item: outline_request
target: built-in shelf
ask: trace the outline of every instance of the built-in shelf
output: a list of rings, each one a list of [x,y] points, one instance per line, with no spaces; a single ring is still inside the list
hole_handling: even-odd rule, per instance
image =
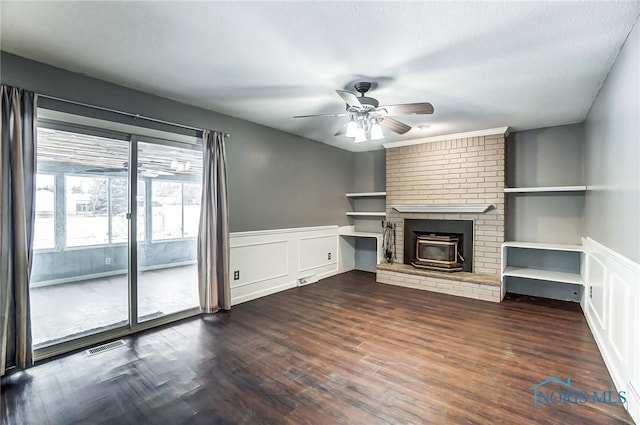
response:
[[[357,245],[357,240],[368,240],[367,246],[370,246],[371,240],[375,241],[376,251],[375,264],[380,264],[383,259],[383,251],[382,247],[383,237],[382,233],[366,231],[356,231],[354,226],[341,226],[338,231],[340,237],[341,251],[341,268],[346,271],[354,269],[356,267]],[[366,271],[373,271],[367,268]]]
[[[584,295],[585,248],[580,244],[579,221],[582,208],[575,208],[587,191],[587,186],[582,184],[579,157],[564,153],[571,145],[570,152],[579,152],[581,145],[577,135],[555,130],[551,130],[542,137],[538,134],[524,132],[506,142],[513,145],[512,155],[506,155],[506,174],[515,178],[508,187],[504,187],[505,209],[510,212],[507,219],[507,234],[512,234],[515,240],[502,243],[501,273],[505,291],[525,295],[577,302],[581,302]],[[536,176],[544,176],[546,181],[536,181]],[[527,239],[541,242],[527,242],[522,239]],[[539,226],[539,221],[544,221],[545,226]],[[565,167],[556,172],[558,166]]]
[[[379,217],[384,217],[386,216],[386,212],[346,212],[347,217],[348,216],[352,216]]]
[[[586,186],[554,186],[550,187],[526,187],[508,188],[504,188],[504,193],[529,193],[552,192],[581,192],[586,191]]]
[[[346,231],[342,231],[338,234],[341,236],[363,237],[376,238],[382,238],[383,234],[381,233],[366,232]]]
[[[503,276],[507,276],[556,282],[580,285],[584,285],[583,277],[577,273],[571,273],[536,269],[511,266],[507,266],[503,272]]]
[[[346,193],[346,197],[354,198],[357,197],[384,197],[386,196],[386,192],[362,192],[358,193]]]
[[[493,206],[490,204],[422,204],[418,205],[392,205],[392,208],[401,213],[483,213],[490,209]]]
[[[505,242],[501,245],[504,247],[508,247],[530,249],[544,250],[565,251],[580,252],[584,252],[585,248],[581,245],[565,244],[537,243],[539,242],[523,242],[512,241],[508,242]]]
[[[585,249],[582,245],[535,242],[529,242],[510,241],[502,243],[502,278],[505,290],[521,294],[546,297],[570,301],[579,302],[583,291],[575,286],[584,286],[584,282],[581,272]]]

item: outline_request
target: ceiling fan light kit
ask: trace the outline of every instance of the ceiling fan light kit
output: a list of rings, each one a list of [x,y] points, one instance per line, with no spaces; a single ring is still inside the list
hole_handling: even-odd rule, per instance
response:
[[[373,140],[379,140],[384,138],[384,136],[381,125],[376,121],[371,127],[370,134],[370,139]]]
[[[364,81],[353,84],[355,89],[360,94],[360,98],[347,90],[336,90],[337,94],[345,101],[347,114],[328,114],[295,116],[295,118],[338,116],[349,115],[350,121],[334,135],[339,136],[353,137],[356,144],[370,140],[379,140],[385,138],[381,124],[398,134],[404,134],[411,130],[411,126],[390,117],[394,115],[404,115],[431,114],[435,111],[429,102],[381,106],[376,98],[364,96],[371,87],[373,83]]]
[[[365,142],[368,140],[366,132],[362,128],[358,128],[357,133],[354,139],[355,144],[356,143],[360,143]]]
[[[355,137],[358,133],[358,125],[353,118],[352,116],[351,118],[347,125],[346,124],[346,129],[345,136],[348,137]]]

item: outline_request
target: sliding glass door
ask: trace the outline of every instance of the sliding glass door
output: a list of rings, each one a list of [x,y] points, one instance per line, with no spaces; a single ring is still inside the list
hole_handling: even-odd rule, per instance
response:
[[[116,136],[104,137],[83,133],[38,127],[36,192],[33,266],[31,274],[31,302],[33,342],[35,348],[63,342],[128,325],[128,258],[127,253],[128,231],[126,216],[128,205],[127,162],[129,158],[129,141],[123,136],[119,141]]]
[[[144,203],[138,189],[137,233],[145,235],[137,240],[137,317],[139,322],[198,307],[197,270],[196,258],[197,250],[197,238],[200,210],[202,163],[202,151],[198,148],[193,149],[175,144],[163,144],[140,141],[136,143],[138,167],[137,174],[139,185],[147,195]]]
[[[200,146],[153,139],[140,139],[136,136],[85,128],[51,124],[38,127],[35,223],[31,294],[32,331],[35,350],[66,345],[81,338],[89,342],[114,332],[123,334],[197,312],[198,300],[196,256],[196,244],[200,210],[202,159]]]

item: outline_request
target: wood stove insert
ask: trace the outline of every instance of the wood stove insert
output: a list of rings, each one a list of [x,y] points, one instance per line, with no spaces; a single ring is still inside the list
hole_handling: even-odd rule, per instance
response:
[[[460,238],[458,236],[429,234],[431,235],[418,235],[416,239],[416,245],[415,254],[416,260],[411,263],[416,268],[449,272],[462,271],[462,265],[464,258],[459,251]]]
[[[418,268],[446,272],[455,272],[459,271],[472,272],[473,246],[473,220],[443,220],[421,219],[404,219],[404,263]]]

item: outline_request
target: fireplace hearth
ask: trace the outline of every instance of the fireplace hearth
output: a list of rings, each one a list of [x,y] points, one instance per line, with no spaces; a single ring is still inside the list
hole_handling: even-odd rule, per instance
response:
[[[445,272],[473,271],[473,220],[441,220],[419,219],[404,219],[404,255],[403,262],[417,268]]]

